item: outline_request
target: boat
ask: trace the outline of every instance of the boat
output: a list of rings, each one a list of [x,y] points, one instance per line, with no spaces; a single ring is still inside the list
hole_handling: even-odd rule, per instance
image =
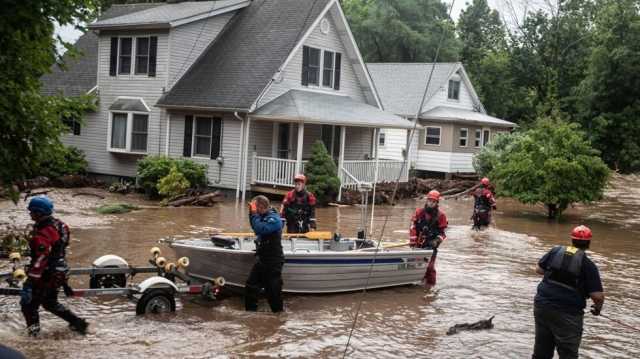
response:
[[[286,238],[282,240],[285,258],[283,270],[283,291],[290,293],[335,293],[356,291],[364,289],[382,288],[415,284],[420,284],[426,270],[426,263],[433,250],[417,249],[382,248],[377,249],[372,241],[368,240],[341,238],[337,236],[329,240],[319,240],[303,238]],[[220,276],[224,276],[227,287],[243,288],[252,267],[256,260],[254,239],[250,237],[234,237],[218,235],[205,239],[176,239],[168,243],[179,257],[185,256],[191,260],[187,270],[187,275],[204,280],[211,280]]]

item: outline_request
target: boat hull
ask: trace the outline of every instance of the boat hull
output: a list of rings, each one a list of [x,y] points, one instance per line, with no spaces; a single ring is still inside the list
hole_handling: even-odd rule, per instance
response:
[[[283,291],[293,293],[333,293],[355,291],[365,289],[391,287],[419,283],[425,274],[426,266],[425,259],[432,255],[430,250],[386,250],[378,252],[350,250],[352,251],[294,252],[285,252],[285,262],[283,270]],[[222,275],[228,285],[242,288],[256,259],[253,250],[228,249],[208,245],[206,240],[192,241],[177,241],[171,244],[178,256],[190,257],[190,265],[187,269],[188,274],[195,277],[208,280]]]

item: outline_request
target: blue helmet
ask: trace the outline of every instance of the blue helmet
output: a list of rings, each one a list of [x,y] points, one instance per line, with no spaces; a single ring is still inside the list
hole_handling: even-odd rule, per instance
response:
[[[38,196],[31,199],[28,206],[28,210],[33,213],[44,215],[51,215],[53,211],[54,206],[52,201],[46,196]]]

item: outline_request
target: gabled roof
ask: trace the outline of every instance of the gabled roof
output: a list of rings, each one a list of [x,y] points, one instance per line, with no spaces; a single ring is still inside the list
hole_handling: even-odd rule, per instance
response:
[[[159,100],[157,105],[161,107],[184,108],[229,109],[248,111],[259,95],[291,52],[297,43],[321,13],[332,0],[253,0],[249,6],[239,11],[229,22],[220,35],[170,91]]]
[[[515,123],[510,122],[475,111],[445,106],[438,106],[420,114],[420,119],[436,120],[442,122],[448,122],[465,123],[483,125],[488,125],[500,127],[506,127],[513,128],[517,126]]]
[[[450,77],[460,70],[474,100],[478,106],[482,109],[480,102],[467,79],[461,63],[436,63],[434,68],[434,63],[367,63],[367,67],[385,109],[399,115],[415,118],[428,82],[430,84],[424,104],[442,87],[447,85]],[[428,80],[433,67],[433,74],[430,82]]]
[[[218,0],[216,1],[184,2],[176,3],[154,4],[157,5],[139,12],[125,14],[107,19],[101,19],[89,25],[89,29],[96,30],[135,29],[148,29],[169,28],[178,26],[242,8],[249,5],[250,0]]]
[[[279,120],[308,123],[346,126],[375,127],[410,129],[414,127],[413,122],[370,105],[356,101],[347,96],[293,89],[264,105],[251,114],[251,118],[270,120]]]
[[[98,46],[98,37],[92,31],[88,31],[80,37],[73,46],[80,51],[79,57],[71,57],[68,53],[64,55],[62,59],[64,68],[57,64],[54,64],[51,69],[51,73],[46,74],[41,77],[41,93],[44,95],[54,95],[59,93],[66,96],[78,96],[86,93],[90,91],[96,86],[97,82]],[[108,19],[123,15],[146,10],[157,6],[157,4],[134,4],[130,5],[114,5],[108,10],[101,15],[100,19]]]

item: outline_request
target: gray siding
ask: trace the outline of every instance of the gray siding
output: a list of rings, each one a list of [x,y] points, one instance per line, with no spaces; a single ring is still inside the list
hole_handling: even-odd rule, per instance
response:
[[[217,36],[235,13],[231,12],[199,21],[194,22],[172,29],[170,36],[170,58],[168,64],[168,70],[169,76],[167,80],[167,91],[171,88],[192,65]]]
[[[372,156],[371,150],[373,135],[373,128],[351,127],[347,127],[346,131],[345,152],[344,160],[365,160],[366,155]]]
[[[208,174],[209,186],[232,189],[236,189],[237,184],[238,167],[240,162],[240,140],[241,122],[235,118],[232,114],[207,114],[199,113],[198,116],[221,117],[223,122],[222,127],[221,155],[224,159],[224,164],[220,167],[215,159],[196,157],[190,157],[186,158],[208,166]],[[175,158],[183,158],[184,141],[185,113],[170,113],[170,121],[169,156]]]
[[[329,11],[326,16],[330,23],[330,29],[328,34],[322,34],[319,23],[303,44],[309,46],[342,53],[340,90],[338,91],[328,88],[312,86],[301,86],[302,58],[302,48],[301,46],[283,71],[283,80],[279,83],[274,83],[260,101],[258,107],[271,101],[291,89],[311,89],[328,93],[346,95],[358,101],[366,103],[364,92],[355,74],[353,66],[360,66],[359,64],[353,65],[348,56],[345,46],[339,36],[335,24],[335,20]]]

